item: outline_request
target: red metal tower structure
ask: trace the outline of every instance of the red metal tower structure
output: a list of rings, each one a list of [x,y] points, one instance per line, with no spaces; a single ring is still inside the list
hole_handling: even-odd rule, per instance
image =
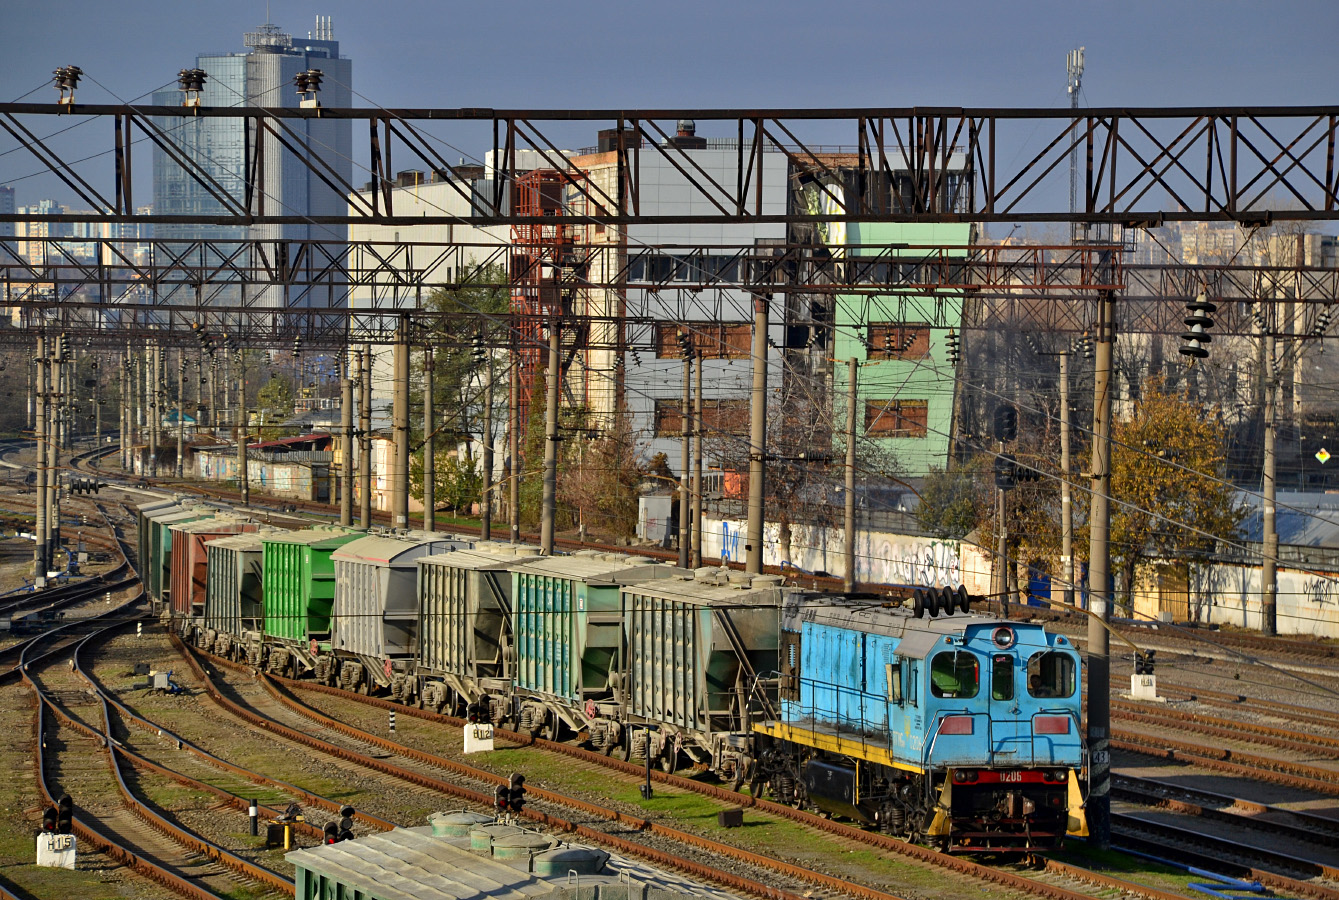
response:
[[[537,169],[518,175],[513,186],[514,214],[526,220],[512,226],[511,283],[511,308],[515,316],[513,336],[519,386],[519,421],[528,421],[530,399],[539,373],[547,363],[545,322],[552,322],[571,312],[571,286],[563,285],[563,271],[570,266],[580,226],[566,213],[563,197],[568,176],[553,169]]]

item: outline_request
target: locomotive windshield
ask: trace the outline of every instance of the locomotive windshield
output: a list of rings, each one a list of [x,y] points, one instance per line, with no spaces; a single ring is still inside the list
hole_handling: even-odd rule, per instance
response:
[[[1033,655],[1028,662],[1028,693],[1035,698],[1067,698],[1073,695],[1076,687],[1075,668],[1074,658],[1069,654],[1056,651],[1047,651]]]
[[[974,698],[978,692],[980,679],[978,659],[975,655],[966,651],[956,650],[949,652],[941,652],[934,657],[931,663],[931,691],[933,696],[949,698]]]
[[[1014,699],[1014,657],[1008,654],[997,654],[993,656],[991,678],[991,695],[993,700],[1000,701],[1008,701]]]

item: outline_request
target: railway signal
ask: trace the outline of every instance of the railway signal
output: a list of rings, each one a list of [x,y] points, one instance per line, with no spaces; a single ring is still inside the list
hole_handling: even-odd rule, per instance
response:
[[[1014,441],[1017,436],[1017,410],[1011,405],[1000,405],[995,407],[993,419],[993,431],[994,437],[997,441],[1006,442]]]
[[[527,801],[525,796],[527,792],[524,786],[525,776],[520,773],[513,773],[510,777],[508,791],[509,804],[511,812],[515,814],[520,814]]]
[[[68,794],[64,794],[59,799],[57,805],[57,813],[55,825],[55,832],[61,834],[70,834],[72,830],[73,806],[72,798]]]

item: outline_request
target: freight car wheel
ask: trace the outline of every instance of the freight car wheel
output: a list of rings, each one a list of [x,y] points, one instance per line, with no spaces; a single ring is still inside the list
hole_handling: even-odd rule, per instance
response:
[[[659,758],[659,765],[662,771],[667,774],[673,774],[676,768],[677,760],[677,753],[672,750]]]

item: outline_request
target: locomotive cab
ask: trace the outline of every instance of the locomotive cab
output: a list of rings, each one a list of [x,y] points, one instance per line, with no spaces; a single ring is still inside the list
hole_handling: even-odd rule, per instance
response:
[[[1055,847],[1066,834],[1085,834],[1079,774],[1083,767],[1079,656],[1065,637],[1047,633],[1040,625],[967,615],[920,620],[903,609],[841,599],[810,597],[782,609],[781,711],[777,719],[754,724],[759,775],[779,801],[803,804],[914,839],[926,839],[960,851],[1027,851]]]
[[[965,627],[961,636],[946,635],[927,655],[927,769],[942,773],[934,817],[926,835],[948,838],[962,849],[1025,849],[1059,843],[1065,834],[1086,834],[1077,773],[1082,767],[1083,746],[1080,726],[1079,657],[1063,636],[1050,635],[1037,626],[991,623]]]

